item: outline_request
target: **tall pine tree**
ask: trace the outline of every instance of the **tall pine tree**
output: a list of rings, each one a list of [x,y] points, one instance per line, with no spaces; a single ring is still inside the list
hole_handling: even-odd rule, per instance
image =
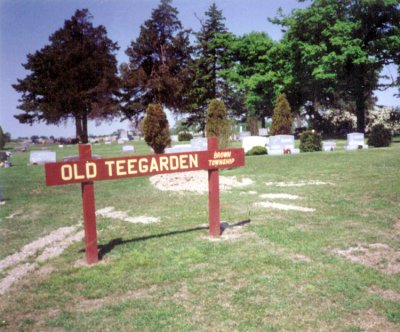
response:
[[[184,95],[191,78],[189,74],[189,65],[191,61],[191,54],[192,50],[189,41],[189,30],[184,30],[178,16],[178,10],[171,5],[172,0],[161,0],[160,5],[153,11],[150,19],[146,20],[142,26],[139,37],[131,43],[126,52],[129,57],[129,64],[122,64],[121,69],[123,88],[121,102],[123,111],[128,118],[139,118],[150,103],[158,103],[174,111],[178,110],[184,103]]]
[[[187,122],[190,125],[197,125],[200,130],[204,132],[206,121],[207,108],[211,100],[218,98],[229,104],[229,90],[224,79],[221,75],[221,72],[230,66],[227,54],[232,36],[228,31],[224,23],[225,19],[222,14],[222,10],[219,10],[214,2],[205,13],[206,19],[201,22],[201,29],[196,34],[195,57],[192,68],[192,73],[193,77],[192,84],[188,97],[189,103],[185,109],[189,115]]]

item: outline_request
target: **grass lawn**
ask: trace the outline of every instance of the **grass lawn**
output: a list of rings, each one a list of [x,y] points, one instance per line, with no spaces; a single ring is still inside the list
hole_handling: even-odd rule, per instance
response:
[[[73,243],[58,257],[38,262],[36,268],[0,296],[0,331],[11,331],[259,331],[400,331],[400,142],[394,142],[390,148],[310,153],[294,155],[246,157],[246,167],[222,171],[221,175],[254,180],[250,185],[221,192],[221,219],[231,225],[250,220],[246,224],[229,227],[219,240],[209,240],[208,233],[207,195],[161,191],[151,186],[148,177],[95,182],[96,208],[112,207],[117,211],[125,211],[130,217],[145,216],[160,218],[159,222],[148,224],[130,223],[121,219],[97,217],[98,238],[102,259],[99,264],[88,266],[82,263],[84,245],[82,241]],[[29,153],[15,153],[12,158],[13,167],[0,170],[1,181],[6,204],[0,207],[0,261],[37,239],[63,227],[82,224],[80,185],[45,187],[43,166],[28,166]],[[121,145],[93,145],[93,153],[106,157],[121,156]],[[58,160],[67,155],[77,154],[77,147],[54,148]],[[272,203],[309,208],[308,212],[276,209]],[[298,199],[260,197],[264,194],[289,194]],[[143,142],[134,142],[138,154],[150,152]],[[11,266],[0,271],[0,282],[13,270]],[[21,263],[35,263],[35,254]],[[269,208],[254,204],[269,202]],[[228,230],[237,236],[227,237]],[[279,186],[292,183],[298,186]]]

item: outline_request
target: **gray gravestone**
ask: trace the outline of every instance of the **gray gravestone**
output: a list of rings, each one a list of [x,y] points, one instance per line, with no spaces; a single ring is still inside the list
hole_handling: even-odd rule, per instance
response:
[[[30,164],[44,164],[50,162],[56,162],[56,152],[51,151],[47,150],[43,150],[39,151],[31,151],[30,154]]]

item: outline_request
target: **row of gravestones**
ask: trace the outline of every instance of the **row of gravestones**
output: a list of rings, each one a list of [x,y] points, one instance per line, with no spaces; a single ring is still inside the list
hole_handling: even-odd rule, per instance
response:
[[[241,137],[242,145],[246,154],[247,152],[256,146],[262,146],[266,147],[269,155],[281,155],[285,153],[299,153],[299,149],[295,148],[294,135],[279,135],[267,137],[259,136],[248,136],[246,135]],[[195,138],[190,141],[190,144],[185,144],[174,146],[165,150],[165,153],[170,153],[189,152],[207,150],[207,138]],[[56,162],[56,152],[47,150],[30,151],[30,164],[43,164],[49,162]],[[347,145],[345,146],[345,150],[367,149],[369,147],[364,142],[364,134],[360,133],[352,133],[347,135]],[[327,141],[323,143],[323,151],[333,151],[336,147],[336,142]],[[122,148],[122,152],[131,153],[135,151],[135,150],[133,145],[124,145]],[[79,156],[69,156],[63,158],[63,161],[77,160]],[[95,158],[99,156],[94,156]]]
[[[295,148],[295,141],[293,135],[279,135],[267,137],[261,136],[251,136],[246,134],[243,136],[241,136],[242,146],[246,154],[249,151],[254,147],[259,146],[266,147],[269,155],[281,155],[286,153],[290,153],[295,154],[300,152],[299,149]],[[368,145],[365,144],[364,139],[365,141],[364,134],[360,133],[351,133],[347,135],[347,145],[343,148],[347,150],[368,149]],[[336,149],[336,143],[332,141],[323,141],[323,151],[332,151]]]

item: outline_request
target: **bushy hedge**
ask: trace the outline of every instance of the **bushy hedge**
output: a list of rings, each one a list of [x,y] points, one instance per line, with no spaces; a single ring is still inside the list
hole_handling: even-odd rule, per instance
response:
[[[227,115],[227,111],[225,106],[223,102],[217,99],[213,99],[210,103],[208,109],[206,120],[206,134],[208,138],[214,136],[218,138],[219,149],[227,148],[229,142],[230,130],[230,124]]]
[[[167,117],[160,104],[150,104],[147,109],[146,117],[143,122],[143,131],[145,140],[148,145],[153,148],[154,152],[157,154],[164,153],[165,148],[171,144],[171,140],[169,132],[169,126]]]
[[[303,132],[300,136],[300,151],[303,152],[307,152],[322,151],[322,140],[321,135],[316,132],[308,130],[308,131]]]
[[[193,135],[189,132],[179,132],[178,136],[178,140],[179,142],[184,141],[191,141],[189,140],[193,139]]]
[[[262,146],[255,146],[247,152],[246,155],[250,156],[255,155],[264,155],[268,153],[266,148]]]
[[[390,131],[382,124],[375,124],[371,129],[371,131],[368,140],[368,145],[370,145],[376,147],[386,147],[390,145],[392,139]]]
[[[270,132],[271,135],[290,135],[292,126],[293,118],[291,108],[287,99],[286,94],[282,94],[277,97],[276,105],[273,111],[271,127]]]

